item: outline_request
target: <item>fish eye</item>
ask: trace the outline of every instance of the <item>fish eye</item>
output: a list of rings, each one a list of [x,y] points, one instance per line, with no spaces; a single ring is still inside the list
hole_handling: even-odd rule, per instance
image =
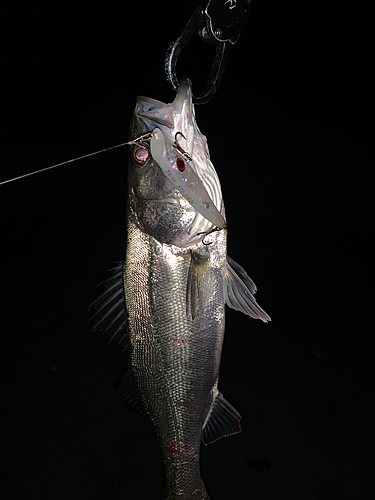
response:
[[[143,144],[141,145],[135,145],[132,150],[131,153],[131,157],[132,163],[136,166],[141,168],[145,166],[148,162],[151,156],[150,151],[147,145]]]
[[[184,172],[185,170],[185,163],[183,159],[182,158],[178,158],[176,162],[177,163],[177,167],[180,172]]]

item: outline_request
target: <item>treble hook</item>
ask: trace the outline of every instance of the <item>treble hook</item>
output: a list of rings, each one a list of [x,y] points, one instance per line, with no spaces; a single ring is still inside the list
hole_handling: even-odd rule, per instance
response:
[[[205,243],[204,240],[206,237],[214,232],[218,232],[226,228],[226,225],[225,222],[223,227],[219,227],[217,226],[212,229],[208,232],[201,232],[196,234],[198,235],[205,234],[205,235],[202,240],[203,245],[208,246],[213,243],[212,242],[212,241],[208,243]]]
[[[186,142],[186,138],[182,132],[177,132],[175,135],[175,141],[173,145],[184,157],[186,160],[191,161],[192,159],[190,155],[185,151],[183,149],[179,144],[177,138],[178,135],[181,135],[185,140]]]

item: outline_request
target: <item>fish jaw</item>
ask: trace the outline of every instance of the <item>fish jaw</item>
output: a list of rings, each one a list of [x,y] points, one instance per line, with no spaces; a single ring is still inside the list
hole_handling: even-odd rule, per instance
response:
[[[197,212],[191,226],[183,237],[177,238],[171,243],[182,248],[198,243],[203,240],[206,234],[216,227],[222,229],[226,227],[226,223],[221,213],[223,204],[220,183],[215,170],[211,162],[206,138],[199,130],[195,120],[195,113],[193,104],[191,83],[189,79],[182,79],[174,101],[169,104],[145,97],[138,97],[134,114],[137,119],[143,123],[144,130],[152,134],[150,142],[153,159],[180,193]],[[186,171],[183,176],[177,171],[176,160],[186,165]],[[189,170],[190,176],[185,175]]]
[[[132,161],[134,149],[143,146],[149,148],[148,142],[139,145],[135,144],[130,151],[128,171],[128,209],[133,215],[134,220],[140,230],[158,240],[159,242],[183,248],[201,241],[202,235],[195,238],[193,232],[197,233],[205,229],[205,225],[199,223],[202,218],[170,181],[165,175],[151,155],[145,166],[139,167]],[[144,135],[149,131],[146,125],[138,115],[134,113],[129,132],[131,140]]]

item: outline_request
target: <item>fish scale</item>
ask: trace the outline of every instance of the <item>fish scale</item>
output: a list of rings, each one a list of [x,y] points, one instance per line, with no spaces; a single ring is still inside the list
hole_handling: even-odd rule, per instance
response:
[[[224,331],[224,311],[222,294],[216,292],[193,321],[186,311],[186,292],[191,256],[188,250],[176,256],[170,248],[163,247],[152,237],[145,237],[130,219],[128,223],[129,235],[125,265],[125,292],[129,321],[132,371],[143,401],[154,423],[163,455],[166,470],[168,498],[185,498],[182,492],[190,492],[188,498],[205,498],[205,489],[200,474],[199,462],[202,428],[211,405],[218,373],[218,363],[214,360],[220,357],[222,340]],[[225,247],[225,233],[217,234],[221,247]],[[222,270],[212,268],[210,272],[223,276]],[[211,252],[218,252],[218,245],[214,245]],[[205,316],[212,318],[209,323],[204,321]],[[196,490],[195,496],[189,496]]]

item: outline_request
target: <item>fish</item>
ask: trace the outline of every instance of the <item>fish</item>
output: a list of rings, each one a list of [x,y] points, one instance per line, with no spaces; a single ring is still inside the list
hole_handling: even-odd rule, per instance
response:
[[[151,420],[155,429],[163,459],[165,475],[162,499],[210,499],[199,469],[201,443],[207,445],[221,438],[241,432],[241,414],[225,400],[218,387],[219,371],[224,335],[226,305],[264,322],[271,320],[254,298],[256,286],[243,268],[227,255],[227,223],[220,181],[211,160],[206,138],[200,131],[196,123],[191,81],[186,77],[181,81],[173,103],[166,103],[146,97],[138,97],[129,132],[130,145],[128,174],[127,221],[127,241],[125,258],[112,269],[112,275],[103,283],[106,289],[90,307],[96,310],[91,320],[94,324],[93,330],[100,330],[129,351],[129,366],[117,390],[121,402]]]

